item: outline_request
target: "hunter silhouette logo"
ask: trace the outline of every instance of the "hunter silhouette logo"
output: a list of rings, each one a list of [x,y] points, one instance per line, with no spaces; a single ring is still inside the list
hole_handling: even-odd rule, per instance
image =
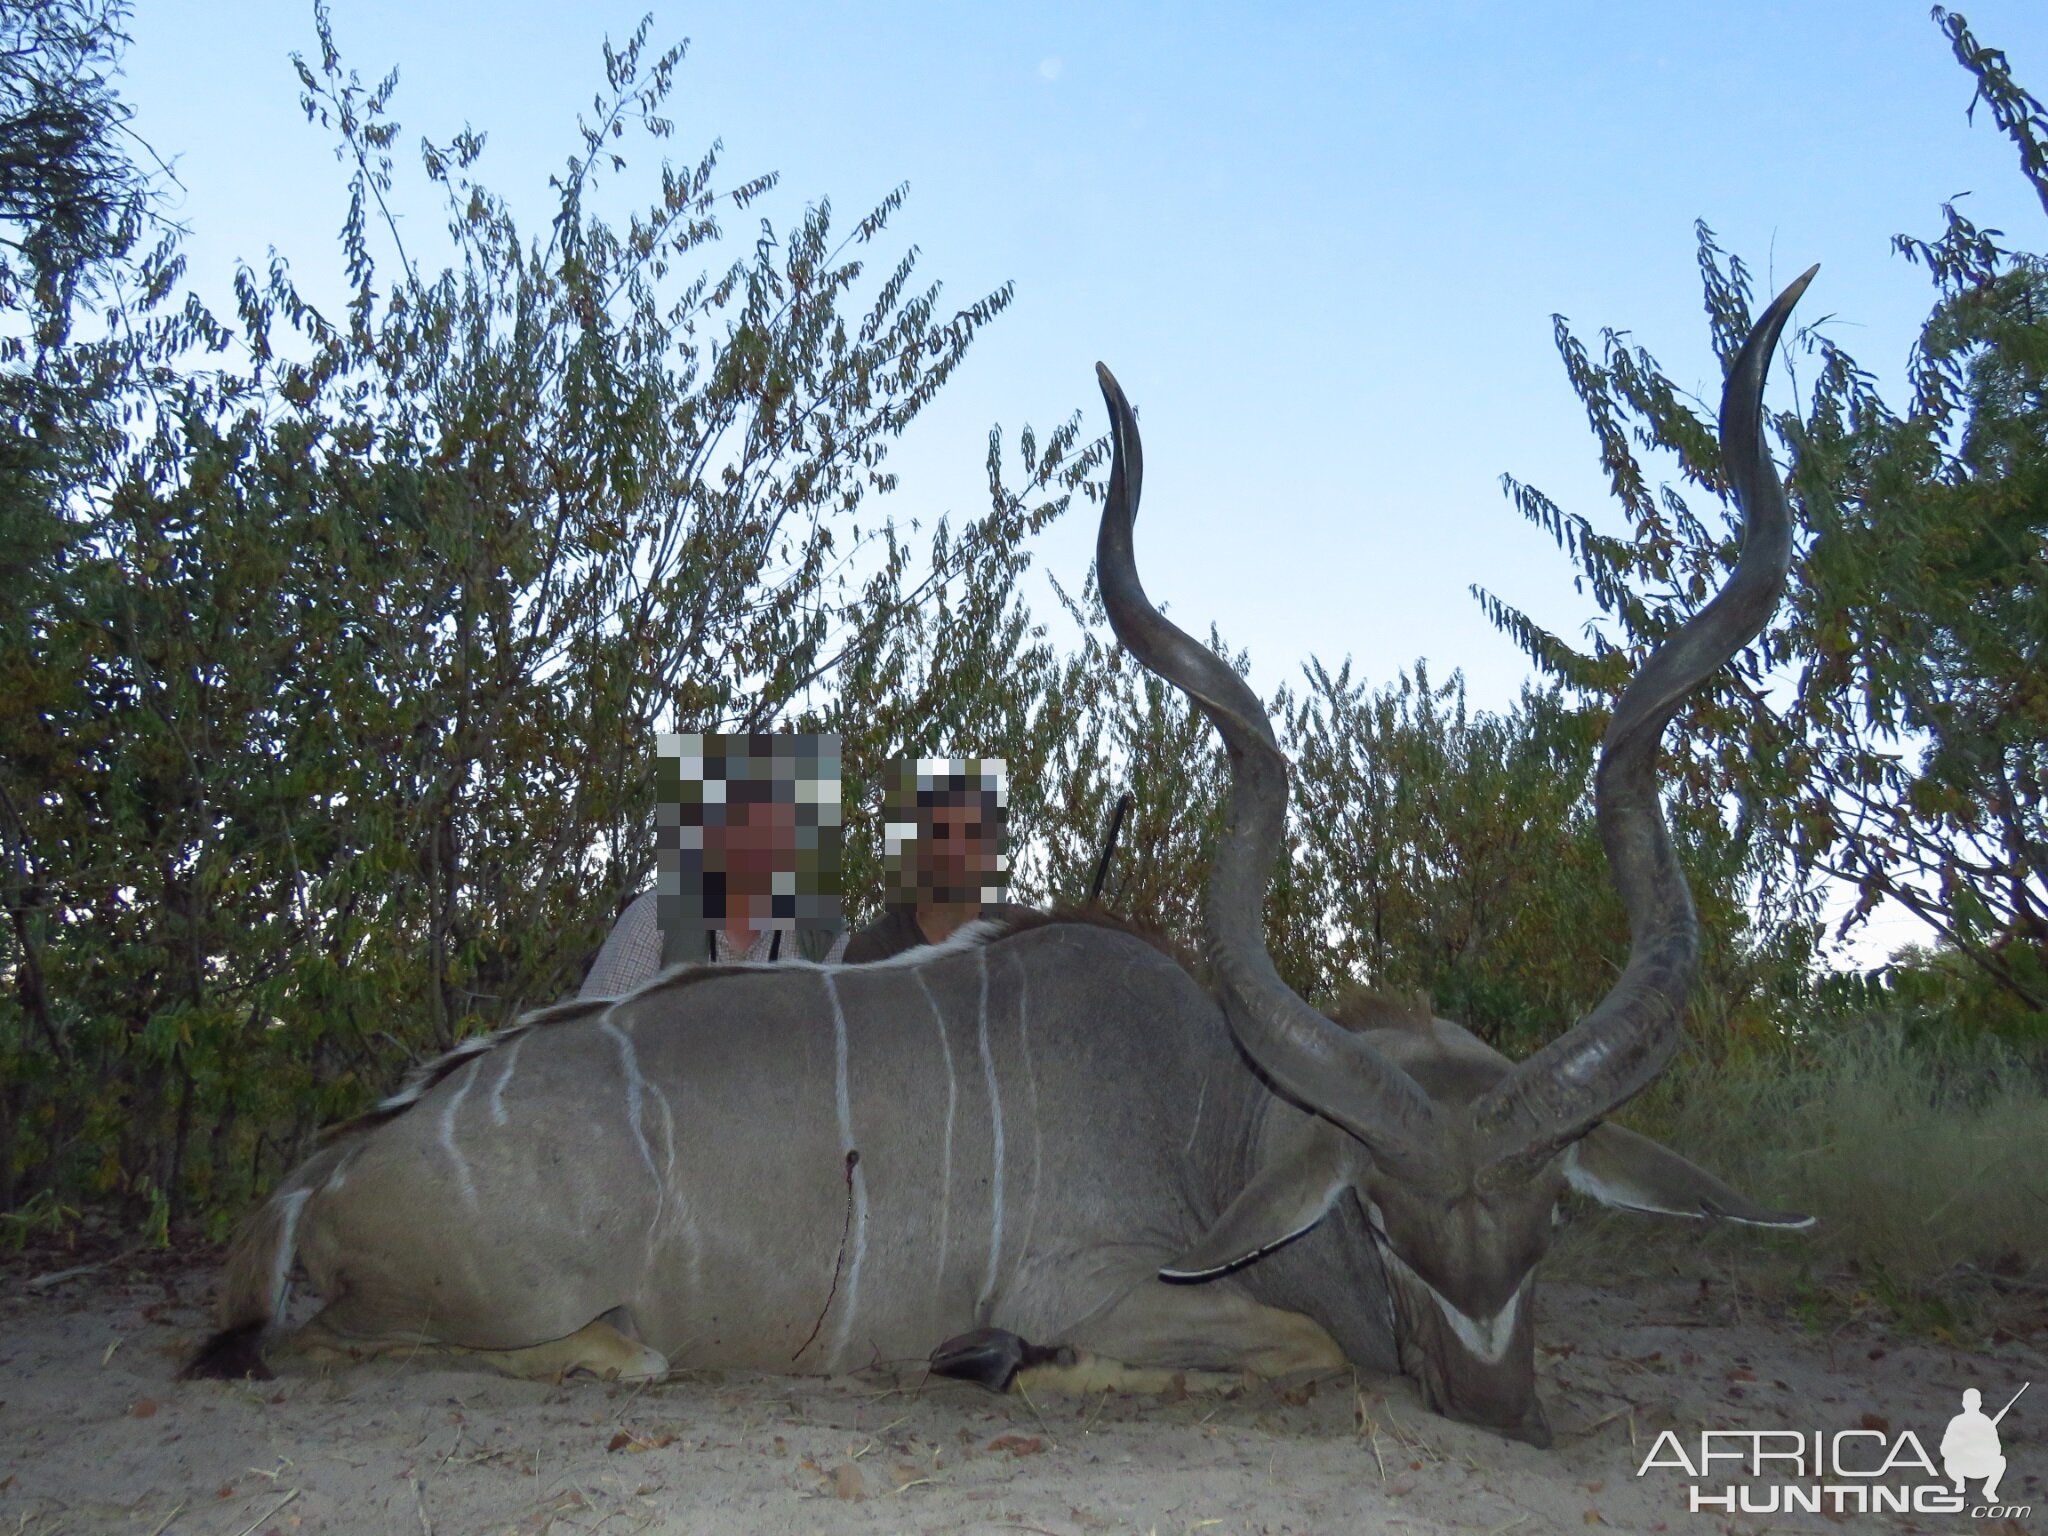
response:
[[[1981,1393],[1973,1387],[1962,1392],[1963,1411],[1951,1420],[1940,1445],[1945,1472],[1954,1482],[1957,1494],[1964,1493],[1966,1480],[1984,1479],[1983,1499],[1987,1505],[1997,1504],[1997,1489],[2006,1467],[1997,1426],[2030,1385],[2023,1385],[1996,1415],[1987,1417],[1981,1410]]]
[[[1690,1512],[1858,1514],[1877,1513],[1963,1514],[1976,1518],[2024,1518],[2031,1514],[2030,1506],[1999,1504],[1999,1487],[2007,1467],[1998,1426],[2032,1384],[2024,1383],[1995,1415],[1982,1412],[1982,1394],[1974,1387],[1961,1393],[1962,1412],[1951,1418],[1939,1444],[1940,1468],[1912,1428],[1891,1433],[1882,1420],[1866,1420],[1864,1427],[1829,1431],[1702,1429],[1691,1447],[1674,1430],[1663,1430],[1636,1472],[1640,1478],[1655,1470],[1677,1471],[1689,1478],[1688,1501]],[[1968,1498],[1966,1483],[1982,1481],[1982,1499]]]

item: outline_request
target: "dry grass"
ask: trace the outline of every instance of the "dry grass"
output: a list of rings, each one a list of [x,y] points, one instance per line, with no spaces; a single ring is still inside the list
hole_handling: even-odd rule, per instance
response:
[[[1892,1023],[1872,1018],[1780,1050],[1713,1068],[1691,1061],[1677,1068],[1625,1117],[1765,1204],[1818,1215],[1818,1228],[1792,1235],[1607,1214],[1575,1221],[1558,1246],[1556,1268],[1578,1279],[1613,1278],[1643,1266],[1706,1261],[1762,1292],[1810,1300],[1875,1301],[1903,1319],[1938,1328],[2012,1326],[2019,1316],[2048,1314],[2048,1085],[2040,1065],[1992,1039],[1936,1046],[1917,1042]]]

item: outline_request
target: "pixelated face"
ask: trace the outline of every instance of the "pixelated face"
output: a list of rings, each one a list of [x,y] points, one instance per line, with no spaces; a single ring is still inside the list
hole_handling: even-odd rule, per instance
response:
[[[660,789],[658,863],[660,922],[664,932],[720,926],[742,918],[754,927],[837,927],[842,919],[840,888],[840,739],[835,735],[705,734],[662,737],[657,764]]]
[[[766,894],[774,874],[797,869],[796,806],[786,801],[729,803],[722,823],[707,822],[703,832],[707,868],[722,868],[728,874],[727,892],[737,889]],[[721,862],[713,864],[713,854],[722,854]]]
[[[884,859],[890,901],[957,906],[996,900],[1007,883],[1005,764],[998,758],[940,759],[905,759],[896,765],[894,781],[885,798]]]
[[[983,888],[995,882],[992,878],[999,869],[999,838],[979,794],[955,797],[969,802],[921,807],[919,813],[920,888],[931,891],[934,901],[957,903],[982,900]]]

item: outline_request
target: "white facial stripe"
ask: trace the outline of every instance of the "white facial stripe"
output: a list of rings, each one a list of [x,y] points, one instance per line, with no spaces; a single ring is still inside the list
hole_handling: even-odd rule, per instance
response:
[[[1491,1363],[1498,1362],[1505,1354],[1512,1340],[1522,1297],[1527,1287],[1526,1279],[1523,1286],[1515,1292],[1504,1307],[1490,1319],[1476,1320],[1469,1317],[1430,1286],[1429,1292],[1458,1338],[1474,1356]]]
[[[1451,1327],[1454,1334],[1472,1355],[1488,1364],[1500,1362],[1512,1341],[1521,1301],[1529,1288],[1532,1276],[1525,1277],[1505,1306],[1490,1318],[1474,1319],[1447,1299],[1393,1251],[1383,1240],[1380,1251],[1383,1258],[1399,1275],[1427,1292]],[[1376,1227],[1380,1225],[1377,1207],[1367,1203],[1374,1216]]]

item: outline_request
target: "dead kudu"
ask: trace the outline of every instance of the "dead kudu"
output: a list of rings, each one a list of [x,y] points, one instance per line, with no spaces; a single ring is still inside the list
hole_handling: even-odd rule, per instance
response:
[[[1659,1145],[1602,1122],[1672,1059],[1697,956],[1697,921],[1655,797],[1657,741],[1686,694],[1757,633],[1780,596],[1790,556],[1789,514],[1761,433],[1765,368],[1807,273],[1760,318],[1730,373],[1721,410],[1725,460],[1746,520],[1741,560],[1726,589],[1648,660],[1618,708],[1597,773],[1598,824],[1631,921],[1631,959],[1608,998],[1564,1036],[1517,1064],[1446,1021],[1389,1015],[1360,1030],[1334,1024],[1286,989],[1266,954],[1258,915],[1284,822],[1286,767],[1258,701],[1226,666],[1159,615],[1139,586],[1131,545],[1143,463],[1134,416],[1105,369],[1116,456],[1097,549],[1101,587],[1117,633],[1139,660],[1194,698],[1224,735],[1233,770],[1232,805],[1205,902],[1216,999],[1152,944],[1098,921],[968,926],[945,943],[871,966],[729,965],[673,969],[629,995],[547,1008],[429,1064],[376,1113],[333,1134],[244,1225],[229,1256],[217,1333],[187,1369],[194,1376],[263,1372],[265,1354],[453,1349],[521,1374],[653,1375],[702,1366],[828,1373],[905,1360],[987,1384],[1141,1384],[1184,1369],[1277,1374],[1346,1364],[1414,1376],[1434,1410],[1542,1445],[1550,1433],[1535,1392],[1533,1274],[1566,1187],[1639,1211],[1789,1226]],[[324,1303],[299,1329],[280,1323],[298,1264]]]

